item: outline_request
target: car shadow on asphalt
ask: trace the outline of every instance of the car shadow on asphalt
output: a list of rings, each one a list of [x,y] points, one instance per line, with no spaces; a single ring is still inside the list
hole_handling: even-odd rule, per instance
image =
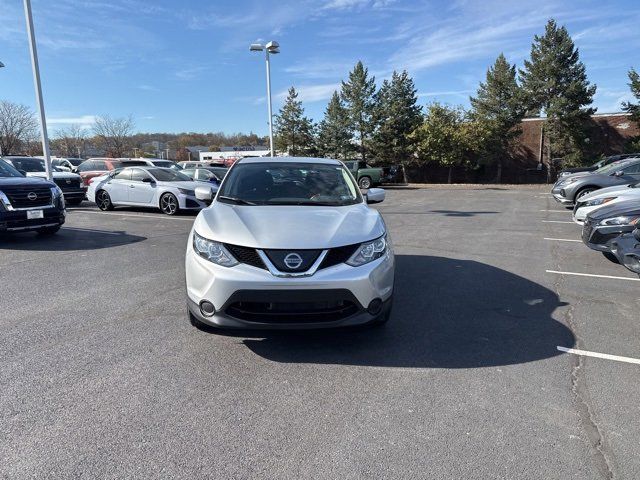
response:
[[[123,231],[75,228],[63,226],[55,235],[43,236],[30,232],[0,235],[0,250],[51,251],[81,251],[103,249],[135,243],[146,240],[146,237],[129,234]]]
[[[380,209],[380,213],[384,215],[386,214],[415,215],[432,215],[437,214],[449,217],[473,217],[479,215],[497,214],[502,212],[494,211],[466,211],[444,210],[416,211],[395,211]]]
[[[317,331],[235,333],[252,352],[270,361],[288,363],[336,364],[364,366],[418,368],[472,368],[516,364],[535,361],[559,355],[556,346],[572,347],[576,339],[566,326],[551,317],[558,307],[566,306],[553,291],[520,276],[480,262],[420,255],[397,255],[395,294],[393,311],[390,321],[382,327]]]

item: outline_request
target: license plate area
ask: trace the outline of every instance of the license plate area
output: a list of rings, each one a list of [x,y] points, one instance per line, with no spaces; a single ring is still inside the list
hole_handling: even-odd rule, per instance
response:
[[[43,219],[44,217],[43,210],[28,210],[27,213],[27,219]]]

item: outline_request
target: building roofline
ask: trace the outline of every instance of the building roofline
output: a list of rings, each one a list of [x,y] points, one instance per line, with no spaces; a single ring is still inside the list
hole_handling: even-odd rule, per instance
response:
[[[593,114],[592,113],[591,118],[609,117],[616,116],[631,116],[631,113],[627,112],[615,112],[613,113],[599,113]],[[547,118],[545,117],[527,117],[522,119],[523,122],[544,120]]]

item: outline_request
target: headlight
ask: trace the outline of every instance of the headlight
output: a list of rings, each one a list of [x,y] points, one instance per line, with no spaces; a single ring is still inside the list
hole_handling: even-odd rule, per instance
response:
[[[216,264],[227,267],[231,267],[237,265],[237,261],[225,247],[222,243],[206,239],[194,232],[193,237],[193,247],[196,253],[202,257]]]
[[[193,196],[195,195],[195,191],[193,190],[182,188],[178,188],[179,192],[185,195],[189,196]]]
[[[360,266],[371,262],[379,258],[385,254],[387,250],[386,234],[370,242],[362,243],[346,263],[351,266]]]
[[[53,197],[58,197],[63,195],[63,193],[61,189],[56,185],[56,186],[51,187],[51,193]]]
[[[564,185],[568,185],[577,181],[579,179],[577,178],[570,178],[568,179],[562,180],[559,185],[560,186]]]
[[[621,216],[604,219],[600,221],[600,225],[607,225],[611,226],[622,225],[626,225],[635,224],[640,218],[640,216]]]
[[[605,198],[597,199],[586,201],[583,206],[595,206],[604,204],[609,202],[617,198],[618,197],[609,197]]]

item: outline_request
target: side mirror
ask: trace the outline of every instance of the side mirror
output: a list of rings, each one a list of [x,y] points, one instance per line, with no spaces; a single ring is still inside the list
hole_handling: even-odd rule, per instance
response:
[[[18,172],[24,176],[26,177],[27,176],[27,172],[23,170],[19,169],[18,168]]]
[[[615,171],[613,175],[617,177],[620,177],[624,175],[624,171],[620,171],[622,170],[618,171]]]
[[[153,179],[149,177],[146,177],[142,179],[143,184],[144,183],[154,184],[156,183]]]
[[[197,186],[194,190],[196,199],[204,202],[208,204],[213,200],[213,192],[210,186]]]
[[[386,193],[384,189],[378,188],[369,188],[366,194],[366,199],[368,204],[380,203],[385,200]]]

